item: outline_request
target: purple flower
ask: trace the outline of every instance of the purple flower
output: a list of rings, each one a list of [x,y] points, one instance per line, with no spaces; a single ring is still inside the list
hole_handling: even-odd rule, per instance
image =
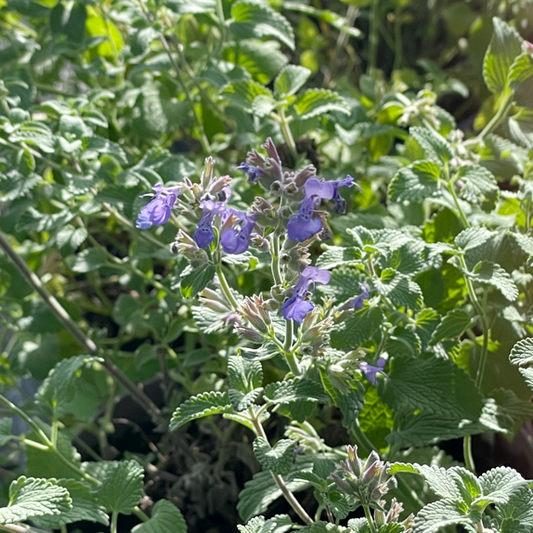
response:
[[[249,182],[252,183],[256,181],[263,173],[262,169],[256,166],[251,165],[244,162],[235,168],[241,170],[247,174],[249,178]]]
[[[231,195],[231,190],[227,187],[223,189],[224,195],[224,201],[215,202],[212,200],[205,200],[200,203],[200,207],[203,208],[204,213],[193,236],[196,243],[200,248],[204,248],[211,244],[214,239],[215,234],[212,226],[214,218],[217,215],[225,216],[228,210],[226,205]]]
[[[309,286],[316,283],[327,284],[330,280],[331,275],[329,271],[320,269],[312,266],[308,266],[303,271],[299,280],[294,288],[293,295],[283,304],[281,312],[282,316],[287,320],[293,320],[301,324],[305,317],[314,307],[312,303],[305,301]]]
[[[256,223],[256,216],[234,211],[233,214],[239,217],[242,221],[240,230],[236,230],[235,228],[229,228],[222,233],[220,241],[223,249],[226,253],[235,254],[240,254],[246,251],[249,246],[250,237]]]
[[[366,378],[372,385],[377,386],[377,373],[383,373],[384,367],[386,363],[386,358],[380,357],[377,362],[377,366],[373,366],[365,362],[360,362],[360,367],[364,374]]]
[[[165,188],[160,184],[156,184],[151,188],[155,191],[155,195],[151,202],[141,209],[136,222],[136,227],[140,229],[147,229],[154,225],[159,226],[165,223],[170,219],[171,211],[176,201],[179,191]]]
[[[358,310],[362,308],[364,304],[363,303],[364,301],[369,299],[370,295],[368,289],[361,283],[359,283],[362,292],[359,295],[348,302],[348,307],[350,307]]]
[[[329,200],[333,199],[335,203],[334,209],[336,213],[341,214],[345,212],[345,202],[338,192],[339,187],[344,186],[350,187],[354,185],[354,180],[349,174],[346,178],[339,180],[327,182],[322,181],[316,178],[309,178],[305,184],[305,197],[297,214],[292,216],[287,225],[288,235],[291,240],[299,242],[305,241],[320,231],[322,227],[322,221],[318,218],[312,218],[315,206],[319,204],[321,199]]]

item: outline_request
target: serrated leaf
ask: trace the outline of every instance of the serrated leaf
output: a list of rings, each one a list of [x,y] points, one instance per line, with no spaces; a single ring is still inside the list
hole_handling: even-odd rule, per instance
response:
[[[455,245],[460,249],[464,251],[475,248],[484,244],[491,238],[494,236],[494,232],[489,231],[486,227],[470,227],[459,233],[455,238]]]
[[[526,107],[531,109],[533,106],[531,99],[531,95],[533,90],[533,59],[530,53],[526,52],[517,57],[510,68],[509,77],[509,82],[512,89],[514,89],[514,94],[513,99],[518,106]]]
[[[329,284],[317,287],[317,290],[321,293],[331,297],[334,297],[337,302],[342,302],[355,297],[360,294],[362,290],[360,284],[360,282],[364,281],[357,270],[346,268],[342,268],[336,269],[331,273]]]
[[[38,390],[36,394],[36,401],[42,406],[54,412],[56,416],[62,416],[69,411],[69,404],[73,398],[75,393],[75,386],[74,382],[77,373],[84,365],[98,361],[103,361],[103,359],[97,357],[80,355],[65,359],[59,362],[52,370]]]
[[[9,502],[8,507],[0,508],[0,524],[6,524],[20,522],[35,517],[50,515],[58,515],[68,512],[72,505],[72,501],[67,490],[63,487],[58,486],[51,480],[32,478],[28,478],[22,476],[11,483],[9,491]]]
[[[394,176],[389,185],[388,195],[390,200],[394,202],[411,201],[420,201],[433,196],[436,196],[439,191],[439,179],[441,171],[440,166],[431,161],[424,160],[417,161],[406,167],[401,168]]]
[[[422,300],[422,292],[419,286],[407,276],[389,268],[382,271],[380,279],[375,281],[379,293],[389,298],[395,305],[416,310],[421,306]]]
[[[253,103],[256,98],[261,95],[269,97],[273,97],[271,91],[258,83],[251,80],[246,81],[236,81],[227,85],[222,89],[221,94],[232,103],[249,113],[253,113]]]
[[[248,393],[262,385],[263,375],[263,370],[260,362],[246,359],[240,356],[230,356],[228,360],[228,375],[231,388],[235,389],[243,393]]]
[[[182,276],[180,283],[180,289],[181,293],[184,298],[194,298],[200,292],[212,281],[216,271],[216,267],[211,263],[205,263],[196,268],[191,268],[189,272]]]
[[[21,230],[27,230],[41,232],[47,232],[63,226],[76,216],[76,214],[73,209],[65,210],[61,212],[52,214],[45,214],[41,213],[31,206],[19,217],[18,228]]]
[[[533,364],[533,338],[529,337],[517,342],[513,347],[510,354],[509,358],[511,363],[518,366],[523,366]]]
[[[483,69],[483,75],[487,86],[492,93],[500,94],[507,88],[509,71],[516,57],[521,54],[523,41],[517,31],[510,27],[507,23],[496,17],[493,17],[493,34],[489,46],[485,55]]]
[[[15,144],[21,142],[34,146],[43,152],[52,154],[55,151],[57,139],[46,125],[40,122],[33,122],[25,122],[13,133],[9,137],[9,141]]]
[[[130,533],[187,533],[187,525],[181,512],[174,504],[167,500],[160,500],[153,506],[151,517],[148,521],[134,527]]]
[[[168,8],[177,13],[182,14],[198,14],[202,13],[215,12],[217,8],[216,0],[195,0],[193,3],[189,0],[167,0],[165,4]]]
[[[529,533],[533,528],[533,490],[526,488],[522,488],[517,491],[510,497],[508,502],[496,506],[498,517],[502,521],[501,533]]]
[[[210,415],[222,413],[231,408],[231,403],[227,392],[205,392],[187,400],[178,407],[173,414],[170,425],[170,429],[174,430],[180,427],[190,421]]]
[[[326,251],[318,257],[316,264],[317,267],[323,269],[329,269],[345,265],[355,265],[361,263],[361,253],[356,247],[347,247],[331,246],[325,245]]]
[[[516,435],[525,423],[533,418],[533,406],[530,401],[520,400],[512,390],[500,388],[491,392],[489,397],[486,398],[481,419],[482,423],[490,430],[503,433],[510,437]]]
[[[474,204],[479,205],[486,201],[495,201],[499,192],[499,188],[496,180],[493,174],[485,168],[479,165],[464,165],[459,172],[459,178],[464,184],[459,193],[459,197]]]
[[[331,348],[347,351],[357,349],[365,342],[371,338],[378,329],[383,320],[383,315],[381,310],[377,307],[364,307],[354,312],[348,319],[337,326],[331,332]]]
[[[287,19],[265,4],[259,4],[251,2],[236,2],[232,8],[232,15],[233,19],[229,25],[230,30],[238,40],[251,38],[274,37],[294,51],[295,46],[293,29]]]
[[[440,500],[429,504],[422,509],[415,518],[412,529],[412,533],[436,533],[446,526],[458,524],[466,524],[473,525],[472,520],[466,515],[462,511],[459,504],[446,500]]]
[[[479,481],[482,487],[483,496],[489,499],[491,503],[506,503],[516,491],[526,486],[527,482],[517,471],[511,468],[502,466],[491,469],[480,476]]]
[[[464,311],[460,309],[453,309],[444,317],[435,330],[432,335],[431,344],[435,344],[445,339],[450,339],[460,337],[463,333],[470,325],[472,321],[471,317]]]
[[[261,437],[257,437],[253,443],[253,450],[257,459],[263,468],[284,476],[289,473],[292,467],[295,447],[295,442],[289,439],[280,439],[272,448],[267,440]]]
[[[327,403],[329,399],[328,395],[324,391],[320,384],[310,380],[294,378],[284,381],[271,383],[265,387],[264,394],[264,398],[275,404],[287,404],[302,400]]]
[[[144,472],[142,467],[136,460],[130,460],[126,461],[106,461],[99,464],[103,471],[99,477],[101,483],[95,490],[95,494],[99,502],[110,512],[114,512],[122,514],[131,514],[141,498],[143,489]]]
[[[232,406],[235,410],[239,412],[247,409],[250,405],[254,404],[257,399],[261,394],[263,390],[262,388],[258,388],[245,394],[239,390],[231,389],[228,390],[228,395]]]
[[[453,158],[453,153],[450,144],[441,136],[432,130],[420,127],[411,127],[409,131],[410,135],[415,138],[426,154],[426,157],[432,161],[445,163],[449,161]]]
[[[295,94],[305,83],[312,74],[310,70],[304,67],[295,65],[287,65],[279,74],[276,78],[274,84],[274,90],[276,95],[280,97],[286,97]]]
[[[518,297],[519,291],[511,277],[500,265],[487,261],[479,261],[474,267],[471,272],[466,272],[466,275],[475,282],[478,283],[491,286],[497,289],[504,297],[510,301],[515,301]]]
[[[470,377],[450,360],[432,358],[424,360],[404,357],[394,359],[391,363],[389,374],[389,379],[386,383],[385,400],[392,406],[396,407],[403,406],[414,409],[428,409],[433,412],[452,413],[456,414],[459,419],[468,419],[475,420],[480,416],[483,405],[481,397]]]
[[[84,482],[71,479],[61,479],[57,481],[57,485],[66,488],[72,500],[72,508],[68,511],[59,515],[47,516],[36,518],[32,518],[32,521],[43,527],[55,529],[59,529],[63,525],[84,520],[84,521],[97,522],[104,525],[109,525],[109,519],[104,507],[96,502],[92,493],[91,487]]]
[[[349,109],[347,104],[344,99],[334,92],[326,89],[309,89],[296,98],[293,105],[300,119],[305,119],[320,115],[330,111],[334,111],[349,114]]]

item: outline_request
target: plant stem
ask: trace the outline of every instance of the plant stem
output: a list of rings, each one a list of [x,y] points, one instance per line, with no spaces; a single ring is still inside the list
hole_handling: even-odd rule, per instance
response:
[[[271,472],[271,474],[278,487],[291,507],[302,520],[305,524],[310,524],[314,522],[312,518],[307,513],[286,485],[281,475]],[[256,435],[264,439],[268,442],[267,436],[262,425],[254,413],[252,408],[249,406],[249,411],[255,430]]]
[[[118,513],[115,511],[113,511],[112,516],[110,528],[110,533],[117,533],[117,527],[118,517]]]
[[[221,262],[218,260],[216,267],[217,271],[217,275],[219,279],[220,285],[222,292],[228,301],[232,306],[235,310],[239,308],[239,304],[232,293],[223,271]]]
[[[26,527],[21,526],[12,524],[3,524],[5,525],[0,525],[0,531],[5,531],[11,533],[40,533],[40,531]]]
[[[514,92],[511,92],[507,97],[502,100],[498,109],[496,113],[485,127],[480,133],[477,138],[479,141],[484,141],[487,136],[493,131],[497,128],[507,115],[512,106],[513,100],[513,96]]]
[[[379,26],[379,0],[374,0],[372,6],[370,24],[369,51],[369,57],[368,72],[369,74],[373,73],[376,69],[377,65],[377,55],[379,40],[379,32],[378,34]]]
[[[98,355],[99,351],[97,345],[88,337],[84,333],[60,304],[46,289],[37,275],[29,268],[21,257],[16,253],[2,233],[0,233],[0,246],[6,253],[29,284],[41,297],[48,306],[65,329],[71,333],[78,343],[92,355]],[[101,364],[111,376],[128,390],[141,406],[143,406],[151,416],[155,423],[160,424],[166,424],[166,420],[162,418],[159,409],[146,394],[117,367],[110,361],[104,360]]]
[[[296,145],[290,128],[288,120],[285,115],[285,111],[282,106],[279,110],[279,120],[284,138],[296,163],[298,157]]]
[[[275,284],[279,285],[283,285],[279,260],[280,248],[279,235],[274,234],[272,238],[272,242],[271,257],[272,257],[271,270],[272,274]]]
[[[469,435],[464,437],[463,442],[463,446],[464,462],[467,467],[471,472],[475,473],[475,465],[472,452],[472,445],[471,436]]]
[[[141,521],[146,522],[151,518],[145,513],[137,506],[133,509],[133,514],[135,514]]]
[[[376,529],[374,521],[368,505],[363,504],[362,506],[364,510],[365,516],[369,525],[371,532],[374,533],[376,532]]]

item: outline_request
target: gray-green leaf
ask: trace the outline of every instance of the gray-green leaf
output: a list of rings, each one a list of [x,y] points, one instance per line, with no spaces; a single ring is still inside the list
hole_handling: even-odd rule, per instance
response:
[[[262,467],[273,472],[281,475],[285,475],[289,473],[292,467],[295,446],[295,442],[289,439],[280,439],[272,448],[267,440],[261,437],[257,437],[253,443],[253,450],[256,457]]]
[[[401,168],[394,176],[389,185],[389,199],[394,202],[409,201],[420,201],[438,194],[439,188],[439,178],[441,171],[439,165],[434,162],[426,160],[417,161],[406,167]]]
[[[190,421],[207,416],[224,412],[231,409],[231,403],[227,392],[205,392],[187,400],[178,407],[173,414],[170,426],[171,430],[175,430]]]
[[[151,518],[147,522],[137,525],[132,529],[132,533],[187,533],[187,525],[181,511],[173,504],[167,500],[159,500],[153,508]]]

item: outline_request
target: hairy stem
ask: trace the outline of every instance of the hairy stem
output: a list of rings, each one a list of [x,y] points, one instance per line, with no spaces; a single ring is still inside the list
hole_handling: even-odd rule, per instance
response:
[[[496,113],[485,127],[480,133],[477,138],[479,141],[484,141],[486,137],[496,129],[505,118],[509,112],[512,106],[513,100],[513,91],[507,97],[502,99],[500,103],[499,107]]]
[[[298,155],[296,145],[291,131],[290,126],[285,114],[285,111],[282,106],[279,111],[279,120],[284,138],[296,163]]]
[[[301,518],[304,523],[309,524],[314,522],[312,518],[307,513],[286,485],[281,475],[271,472],[273,478],[284,496],[286,500],[299,517]],[[264,439],[268,442],[267,436],[262,425],[254,413],[252,408],[250,406],[249,411],[255,430],[256,435]]]
[[[376,533],[376,529],[374,521],[368,505],[363,505],[365,516],[369,525],[369,527],[372,533]]]
[[[220,283],[220,287],[222,292],[228,301],[235,310],[239,308],[239,304],[232,293],[223,271],[222,266],[220,260],[216,266],[217,274]]]
[[[471,436],[465,436],[463,440],[463,446],[464,462],[467,467],[471,472],[475,473],[475,465],[472,452],[472,443]]]

